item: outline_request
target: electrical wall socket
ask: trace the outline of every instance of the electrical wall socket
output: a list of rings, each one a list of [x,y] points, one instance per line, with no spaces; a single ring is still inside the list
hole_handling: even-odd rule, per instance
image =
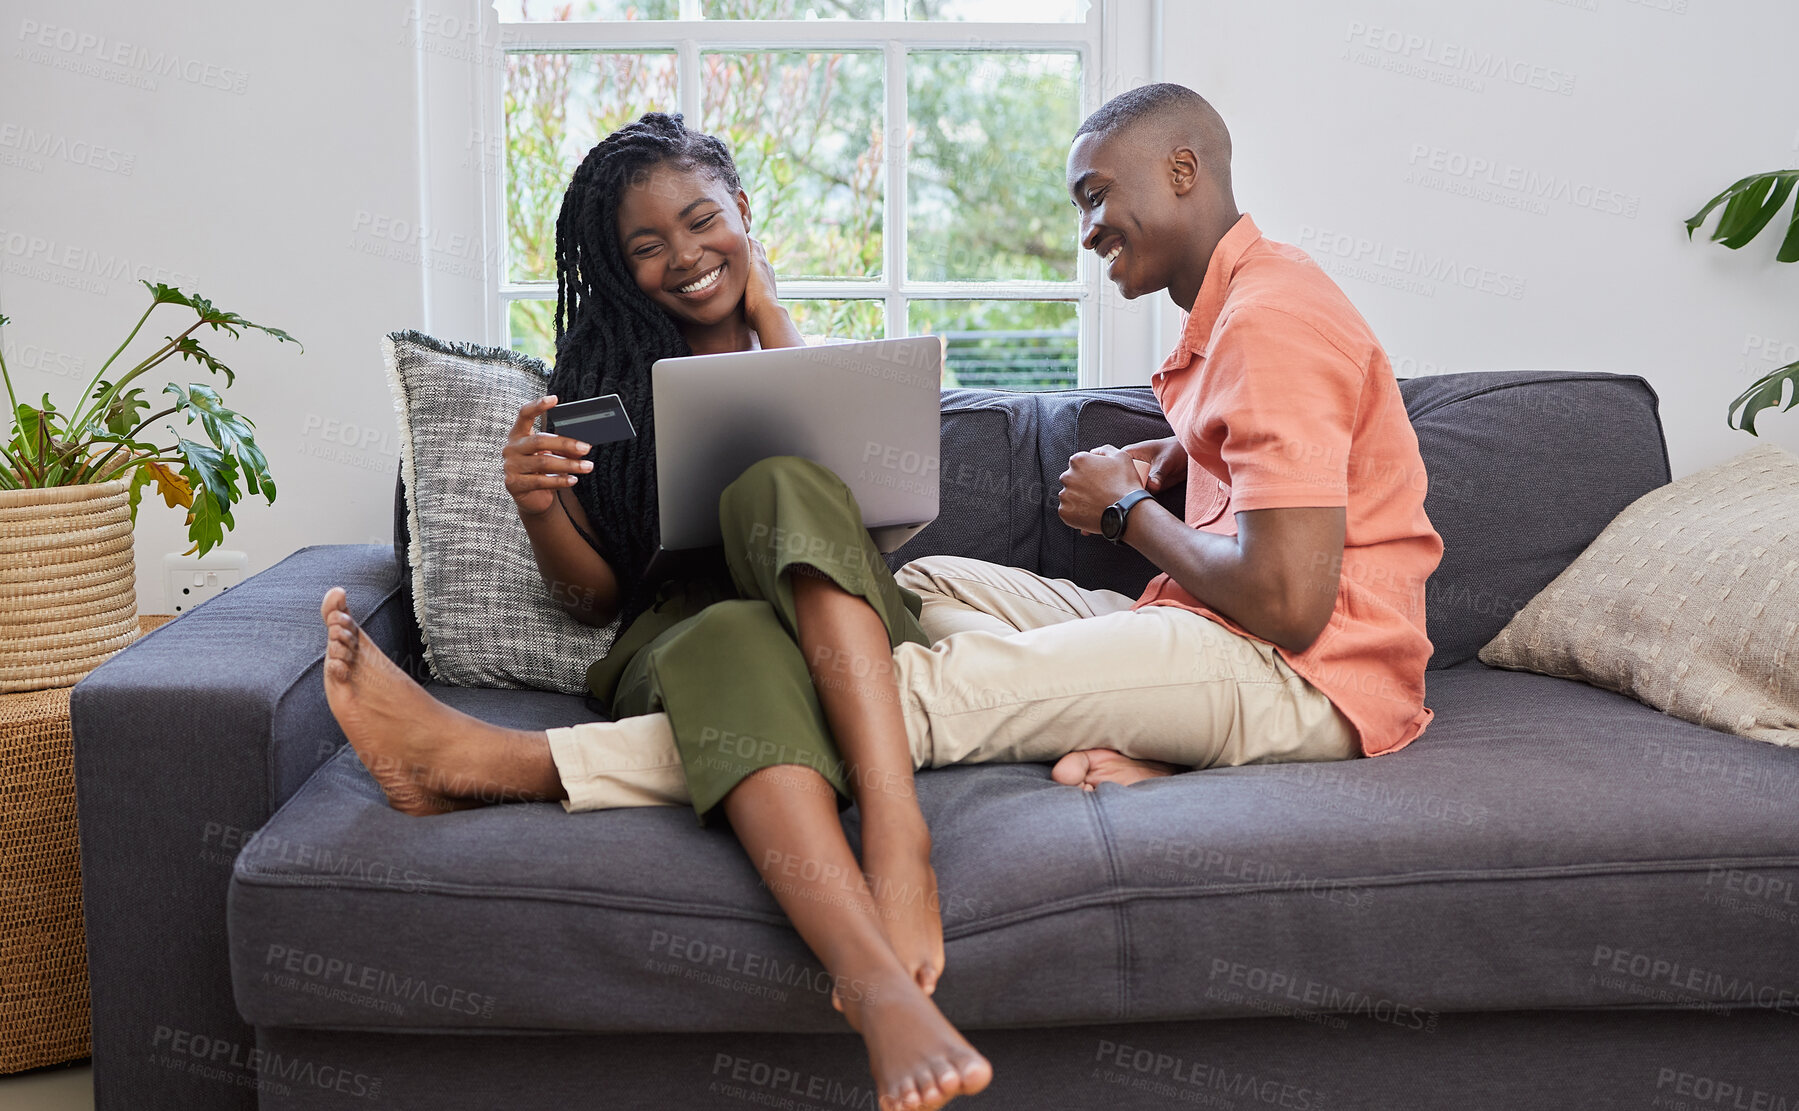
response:
[[[172,553],[164,555],[163,564],[166,595],[165,612],[183,614],[208,599],[243,581],[248,575],[248,555],[241,551],[214,549],[203,556],[188,556]]]

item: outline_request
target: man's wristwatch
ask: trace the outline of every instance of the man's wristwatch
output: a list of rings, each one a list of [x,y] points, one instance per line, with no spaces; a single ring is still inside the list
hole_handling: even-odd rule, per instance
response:
[[[1133,507],[1141,501],[1152,497],[1151,493],[1144,489],[1140,488],[1132,491],[1102,511],[1101,518],[1101,533],[1104,538],[1115,543],[1121,542],[1125,530],[1128,516]]]

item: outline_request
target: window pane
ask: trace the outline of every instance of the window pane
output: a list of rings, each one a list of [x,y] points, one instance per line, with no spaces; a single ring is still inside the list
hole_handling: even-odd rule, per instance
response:
[[[915,301],[908,304],[909,334],[942,334],[948,343],[944,385],[1022,390],[1066,389],[1077,385],[1079,340],[1078,305],[1068,302],[986,301]]]
[[[875,300],[801,300],[784,302],[796,326],[810,340],[815,337],[848,340],[872,340],[885,338],[883,301]]]
[[[555,300],[515,300],[510,303],[509,314],[510,348],[537,357],[553,366],[555,361],[554,328]]]
[[[732,20],[775,19],[821,20],[828,19],[881,19],[884,13],[884,0],[700,0],[703,18]]]
[[[764,244],[780,278],[866,277],[881,274],[883,216],[882,132],[884,59],[878,53],[787,53],[707,54],[702,57],[702,127],[728,141],[750,200],[754,219],[752,233]]]
[[[1073,280],[1076,273],[1076,221],[1066,196],[1064,169],[1067,149],[1078,123],[1079,63],[1074,54],[913,52],[907,63],[912,136],[908,167],[908,276],[925,281],[999,279]]]
[[[1091,5],[1090,0],[907,0],[908,19],[1007,22],[1084,22]]]
[[[649,111],[678,111],[676,58],[672,53],[648,54],[590,53],[508,53],[505,110],[507,182],[508,276],[512,281],[555,280],[555,226],[563,195],[576,167],[598,140]]]
[[[677,19],[679,0],[495,0],[495,8],[502,22],[575,21],[593,21],[639,19]]]

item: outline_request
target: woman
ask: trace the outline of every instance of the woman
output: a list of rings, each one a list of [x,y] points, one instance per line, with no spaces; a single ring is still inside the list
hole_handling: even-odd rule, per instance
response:
[[[587,624],[622,623],[611,653],[589,670],[589,685],[622,722],[662,710],[676,737],[688,789],[702,823],[722,811],[767,885],[838,986],[832,1001],[864,1038],[883,1109],[933,1107],[987,1086],[992,1068],[945,1020],[929,998],[944,963],[929,834],[912,789],[912,763],[890,666],[891,649],[903,641],[931,643],[916,622],[920,599],[897,586],[870,540],[849,489],[825,468],[791,456],[761,461],[746,470],[720,497],[726,542],[659,584],[644,577],[658,539],[649,367],[658,358],[801,344],[799,333],[776,299],[774,274],[750,230],[753,211],[723,142],[685,128],[681,116],[652,113],[609,136],[590,151],[569,185],[557,223],[557,363],[549,395],[523,407],[503,456],[505,475],[552,597]],[[564,780],[580,763],[566,730],[530,731],[495,727],[439,704],[366,641],[334,587],[322,607],[330,633],[325,689],[341,726],[396,808],[419,814],[476,805],[472,798],[568,799]],[[638,431],[637,438],[596,448],[531,428],[554,403],[617,392]],[[774,537],[828,536],[834,556],[821,566],[801,561]],[[863,859],[855,860],[837,815],[852,800],[861,808]],[[719,744],[725,738],[758,738],[757,744]]]

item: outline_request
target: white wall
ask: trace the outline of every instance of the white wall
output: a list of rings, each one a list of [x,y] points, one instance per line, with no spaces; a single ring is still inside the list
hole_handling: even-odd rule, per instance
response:
[[[378,338],[389,329],[422,326],[419,268],[359,249],[369,243],[401,250],[405,244],[370,239],[375,215],[416,221],[419,203],[414,44],[405,0],[352,0],[276,5],[186,0],[177,20],[162,6],[123,0],[0,0],[0,310],[15,321],[4,330],[4,351],[22,398],[48,392],[65,411],[149,303],[135,276],[168,281],[256,321],[285,329],[305,343],[304,353],[253,331],[240,339],[202,329],[202,342],[238,373],[225,401],[254,421],[278,488],[276,502],[242,502],[224,547],[246,551],[254,573],[306,544],[390,539],[396,427],[379,355]],[[136,527],[139,612],[171,612],[159,574],[163,554],[188,549],[182,513],[146,491]],[[193,363],[168,363],[137,380],[160,411],[164,383],[209,380]],[[153,313],[138,342],[157,341],[192,322],[191,310],[165,305]],[[357,426],[355,447],[325,437],[327,423],[340,438],[344,424]],[[362,428],[376,431],[377,441],[361,447]]]
[[[1233,132],[1236,199],[1269,237],[1298,244],[1327,266],[1382,339],[1400,374],[1523,368],[1600,370],[1644,375],[1657,390],[1676,477],[1731,457],[1758,442],[1724,424],[1726,406],[1754,377],[1799,357],[1799,267],[1776,263],[1774,233],[1738,252],[1686,236],[1682,221],[1739,176],[1799,164],[1799,117],[1789,53],[1799,34],[1799,9],[1788,0],[1512,0],[1501,5],[1408,0],[1166,0],[1165,76],[1210,98]],[[1448,259],[1484,291],[1406,272],[1417,257]],[[1761,416],[1762,440],[1799,450],[1799,414]],[[1446,79],[1474,77],[1452,60],[1484,64],[1497,54],[1508,72],[1460,86]],[[1528,175],[1550,182],[1547,199],[1531,195]]]
[[[1799,13],[1777,0],[1687,0],[1678,15],[1634,0],[1522,0],[1506,5],[1314,0],[1166,0],[1163,73],[1213,98],[1236,136],[1238,199],[1268,233],[1327,257],[1325,234],[1365,241],[1381,260],[1408,249],[1524,280],[1518,299],[1422,278],[1416,292],[1378,284],[1402,276],[1376,266],[1337,272],[1404,372],[1557,366],[1644,373],[1660,393],[1677,475],[1725,458],[1753,442],[1723,425],[1723,406],[1766,362],[1748,337],[1799,344],[1799,268],[1775,265],[1771,243],[1737,253],[1686,241],[1679,220],[1734,177],[1799,160],[1799,121],[1782,49],[1799,35]],[[420,76],[493,65],[491,47],[462,33],[454,19],[472,0],[430,0],[450,14],[418,19],[408,0],[338,0],[281,6],[186,0],[179,15],[130,0],[0,0],[0,311],[14,318],[3,347],[23,394],[71,402],[147,303],[134,274],[172,282],[305,341],[305,354],[256,334],[205,339],[240,374],[227,402],[254,420],[280,490],[276,504],[243,503],[225,546],[248,551],[253,573],[306,544],[389,539],[396,425],[379,358],[378,337],[396,328],[433,326],[451,338],[479,338],[466,306],[479,305],[480,227],[419,229],[421,208],[491,187],[491,150],[474,96],[434,94],[420,112]],[[1634,218],[1551,199],[1538,214],[1408,183],[1418,148],[1511,166],[1634,199]],[[1378,68],[1402,57],[1350,39],[1352,26],[1430,37],[1433,58],[1449,43],[1574,76],[1569,96],[1489,78],[1478,92]],[[180,512],[147,495],[137,529],[140,610],[166,613],[160,557],[187,548]],[[1799,414],[1764,416],[1764,439],[1799,448]],[[432,200],[421,202],[420,114],[439,141],[427,152]],[[186,325],[180,309],[160,308],[142,339]],[[190,364],[146,382],[205,380]]]

